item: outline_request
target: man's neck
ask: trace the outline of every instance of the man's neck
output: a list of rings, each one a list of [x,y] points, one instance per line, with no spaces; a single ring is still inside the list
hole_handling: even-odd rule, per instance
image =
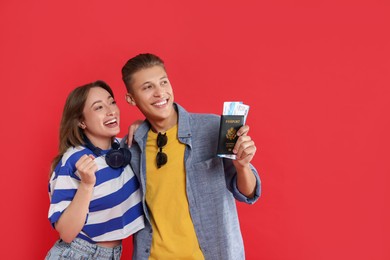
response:
[[[176,125],[178,121],[178,115],[176,111],[175,111],[173,116],[164,120],[158,121],[151,121],[149,120],[150,125],[151,123],[151,127],[152,131],[157,133],[159,132],[164,133]]]

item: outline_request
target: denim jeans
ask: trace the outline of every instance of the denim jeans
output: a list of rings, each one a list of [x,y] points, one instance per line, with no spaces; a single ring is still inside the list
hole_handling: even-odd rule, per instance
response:
[[[46,256],[45,260],[58,260],[62,259],[77,260],[119,260],[121,256],[122,250],[122,245],[117,246],[113,248],[108,248],[99,246],[78,238],[75,238],[71,243],[67,243],[59,239],[50,250]]]

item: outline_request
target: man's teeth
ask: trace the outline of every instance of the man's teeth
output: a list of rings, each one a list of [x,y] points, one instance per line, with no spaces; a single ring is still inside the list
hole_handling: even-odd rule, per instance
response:
[[[117,120],[115,119],[111,119],[113,120],[110,120],[106,122],[105,121],[105,125],[106,125],[117,122]]]
[[[165,100],[158,103],[155,103],[155,105],[160,106],[165,104],[168,102]]]

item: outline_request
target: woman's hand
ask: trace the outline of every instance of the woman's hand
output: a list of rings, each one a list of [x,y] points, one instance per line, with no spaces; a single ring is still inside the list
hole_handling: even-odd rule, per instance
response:
[[[83,155],[76,163],[76,168],[79,174],[81,179],[81,183],[86,185],[89,186],[94,186],[96,182],[96,176],[95,174],[98,168],[96,162],[94,161],[95,157],[92,155]]]
[[[131,147],[133,139],[133,137],[136,131],[143,122],[143,120],[137,120],[135,121],[130,125],[128,130],[127,141],[126,141],[128,145],[129,149]]]

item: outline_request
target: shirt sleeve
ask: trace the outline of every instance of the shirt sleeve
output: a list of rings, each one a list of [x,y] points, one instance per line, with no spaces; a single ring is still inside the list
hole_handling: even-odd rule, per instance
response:
[[[74,172],[74,168],[67,164],[63,165],[58,165],[55,170],[50,180],[49,185],[50,204],[48,216],[49,220],[53,227],[60,217],[64,211],[69,205],[73,199],[77,190],[79,186],[79,179]]]

